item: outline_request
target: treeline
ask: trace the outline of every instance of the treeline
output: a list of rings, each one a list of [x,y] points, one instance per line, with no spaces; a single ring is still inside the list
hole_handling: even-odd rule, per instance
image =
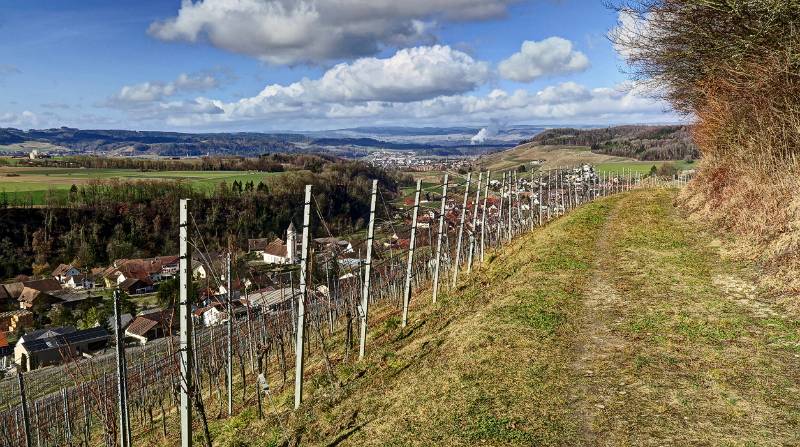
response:
[[[106,265],[115,259],[152,256],[177,253],[178,200],[182,198],[191,198],[193,243],[209,251],[223,250],[232,247],[244,248],[248,238],[267,237],[283,237],[290,222],[301,225],[304,185],[313,184],[314,209],[311,229],[317,235],[346,234],[363,229],[369,214],[371,179],[377,179],[387,206],[381,206],[378,213],[385,217],[391,210],[388,205],[396,196],[401,184],[411,183],[408,179],[375,167],[356,162],[327,163],[317,174],[301,171],[288,173],[267,183],[230,185],[222,183],[210,194],[192,188],[184,182],[142,181],[133,182],[99,181],[72,188],[67,198],[56,200],[41,208],[0,208],[0,220],[11,224],[0,226],[0,277],[6,278],[21,274],[39,274],[63,262],[72,262],[85,267]],[[325,220],[323,226],[318,216]]]
[[[522,143],[534,143],[540,145],[554,145],[587,146],[591,148],[592,152],[649,161],[664,160],[697,159],[699,155],[697,147],[692,140],[689,126],[619,126],[596,129],[577,129],[571,128],[549,129]]]
[[[195,159],[177,159],[161,158],[155,159],[116,157],[71,156],[55,159],[40,159],[21,162],[21,165],[44,167],[80,167],[96,169],[131,169],[145,171],[243,171],[280,172],[294,170],[309,170],[313,172],[321,172],[325,165],[339,162],[338,158],[329,155],[319,154],[292,154],[276,153],[274,154],[263,154],[257,157],[203,157]]]
[[[192,134],[188,133],[117,130],[85,130],[63,127],[62,128],[25,131],[11,128],[0,129],[0,144],[11,144],[32,141],[44,142],[82,152],[105,152],[124,151],[136,154],[153,154],[165,156],[198,156],[208,154],[257,154],[267,152],[294,152],[300,150],[294,143],[307,142],[308,138],[302,135],[290,134],[233,133]]]

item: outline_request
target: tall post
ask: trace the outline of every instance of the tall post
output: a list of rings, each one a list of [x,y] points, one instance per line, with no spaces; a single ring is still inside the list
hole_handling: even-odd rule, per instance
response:
[[[418,178],[416,188],[414,206],[412,216],[412,224],[410,238],[405,284],[403,299],[402,327],[406,327],[407,325],[412,286],[411,281],[412,277],[413,261],[416,239],[416,232],[419,206],[421,190],[421,179]]]
[[[368,311],[371,274],[371,265],[373,244],[376,201],[378,184],[377,180],[373,180],[372,185],[370,212],[370,216],[368,228],[366,255],[362,294],[362,300],[360,308],[360,316],[361,320],[360,333],[359,359],[363,359],[365,354],[366,339],[367,335]]]
[[[233,298],[232,283],[232,269],[231,254],[229,251],[226,256],[226,276],[227,286],[226,290],[227,300],[227,321],[226,326],[227,330],[226,339],[226,375],[227,397],[227,406],[228,416],[233,415],[233,324],[233,309],[232,302]]]
[[[552,170],[548,170],[547,194],[547,217],[548,223],[551,219],[551,208],[552,174]]]
[[[304,330],[305,302],[307,298],[306,275],[307,275],[309,234],[311,195],[311,185],[306,185],[305,194],[302,239],[302,248],[300,270],[300,294],[297,306],[297,321],[295,354],[296,352],[295,383],[294,408],[298,409],[302,402],[304,363]]]
[[[500,203],[498,217],[498,227],[497,244],[501,244],[500,243],[502,239],[503,219],[503,208],[505,192],[506,180],[506,174],[504,171],[500,191]]]
[[[508,191],[508,226],[507,237],[509,242],[511,241],[513,233],[513,188],[513,170],[509,172]]]
[[[454,269],[452,283],[454,288],[456,284],[459,271],[459,267],[461,260],[461,252],[467,207],[468,198],[471,180],[471,171],[467,176],[460,220],[455,257]]]
[[[491,176],[491,171],[487,169],[487,174],[484,194],[484,198],[482,206],[481,227],[481,246],[480,259],[482,264],[484,262],[485,246],[485,241],[487,220],[487,216],[486,214],[489,189],[489,185]]]
[[[478,183],[476,189],[476,193],[475,200],[473,206],[473,210],[472,223],[470,235],[470,241],[468,257],[468,273],[470,273],[472,269],[474,254],[476,246],[476,234],[475,234],[477,223],[478,208],[478,204],[480,200],[480,196],[482,180],[482,172],[479,172],[479,178]]]
[[[24,435],[25,435],[25,447],[33,447],[31,437],[30,421],[29,416],[29,412],[27,400],[25,390],[24,378],[21,370],[18,374],[18,384],[21,403],[22,414]]]
[[[529,231],[533,231],[534,227],[534,201],[533,190],[534,176],[532,171],[530,177],[529,203]]]
[[[543,218],[541,209],[544,202],[543,201],[542,193],[543,191],[542,184],[543,176],[540,172],[538,188],[538,225],[541,226]]]
[[[127,401],[126,379],[124,339],[121,324],[120,293],[118,289],[113,291],[114,325],[115,334],[117,365],[118,404],[119,420],[119,443],[120,447],[128,447],[130,438],[129,431],[128,406]]]
[[[191,310],[190,295],[189,291],[191,278],[191,254],[188,247],[188,227],[189,199],[180,199],[179,232],[179,252],[180,256],[179,273],[179,316],[180,322],[179,331],[180,371],[181,377],[180,392],[181,447],[190,447],[192,443],[192,408],[191,401],[194,391],[194,387],[192,375],[193,355]]]
[[[433,288],[432,297],[433,302],[435,303],[437,299],[439,287],[440,270],[442,249],[442,244],[443,234],[445,230],[445,217],[449,174],[446,173],[444,177],[440,210],[439,224],[438,228],[436,254],[434,270]]]
[[[514,177],[515,175],[515,192],[517,203],[517,228],[518,228],[517,232],[520,233],[522,232],[522,225],[523,221],[522,214],[522,202],[520,196],[520,181],[518,173],[515,172]]]

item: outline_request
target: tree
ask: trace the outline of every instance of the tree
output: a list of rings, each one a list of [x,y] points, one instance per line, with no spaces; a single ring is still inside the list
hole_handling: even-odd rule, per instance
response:
[[[51,324],[57,326],[75,326],[75,319],[70,309],[65,307],[60,304],[54,304],[51,308],[47,313],[47,316]]]
[[[517,172],[519,173],[523,173],[527,172],[527,167],[523,164],[522,164],[517,168]]]
[[[649,176],[653,177],[657,175],[658,169],[656,165],[654,165],[650,168],[649,172]]]
[[[179,283],[178,279],[171,279],[160,283],[156,297],[160,306],[167,308],[173,307],[178,300],[179,296]]]

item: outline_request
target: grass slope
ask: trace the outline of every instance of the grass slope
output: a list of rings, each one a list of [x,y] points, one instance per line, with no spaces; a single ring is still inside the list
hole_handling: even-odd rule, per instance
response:
[[[308,380],[308,398],[299,412],[290,413],[291,386],[275,396],[278,415],[258,421],[251,406],[232,419],[211,421],[215,445],[543,445],[792,445],[800,443],[800,376],[796,367],[800,350],[800,324],[781,309],[760,302],[748,279],[752,272],[722,259],[714,242],[685,222],[673,206],[674,191],[643,190],[595,202],[513,243],[433,305],[425,293],[415,300],[408,329],[399,329],[396,309],[380,309],[372,322],[368,359],[355,365],[338,364],[336,386],[330,386],[318,368]]]
[[[666,163],[674,164],[678,169],[693,169],[695,163],[688,163],[682,160],[672,161],[638,161],[631,158],[613,156],[591,152],[588,146],[542,146],[529,143],[504,151],[494,153],[480,159],[479,164],[482,169],[490,169],[494,171],[512,169],[532,161],[545,160],[541,168],[546,169],[568,166],[572,166],[586,163],[596,165],[600,172],[620,173],[624,171],[647,174],[654,165],[658,167]]]

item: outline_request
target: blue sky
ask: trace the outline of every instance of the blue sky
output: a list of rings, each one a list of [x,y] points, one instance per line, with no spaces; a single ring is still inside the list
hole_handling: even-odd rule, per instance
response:
[[[624,64],[604,35],[617,24],[617,15],[594,0],[406,0],[275,0],[131,1],[13,0],[0,3],[0,126],[108,128],[191,131],[242,130],[254,131],[320,129],[373,125],[481,125],[493,121],[533,124],[674,122],[677,118],[662,105],[625,80]]]

